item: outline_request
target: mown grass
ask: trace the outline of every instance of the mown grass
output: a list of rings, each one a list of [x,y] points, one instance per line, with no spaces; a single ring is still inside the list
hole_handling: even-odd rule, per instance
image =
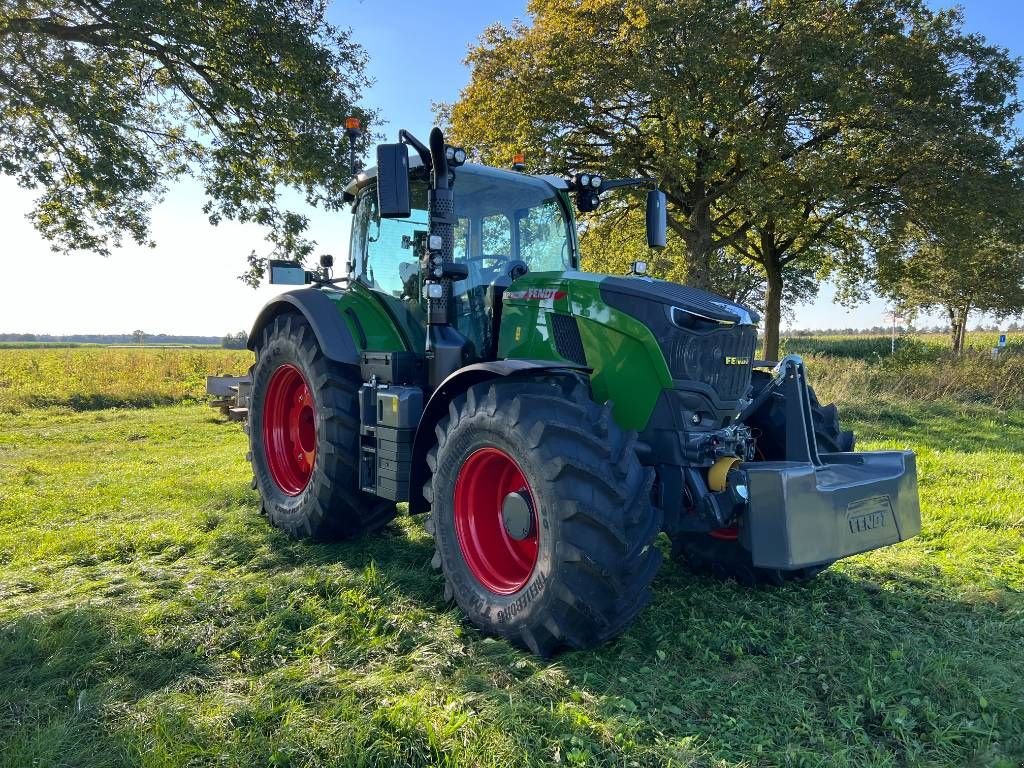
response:
[[[252,362],[252,354],[246,350],[200,349],[165,349],[85,347],[54,349],[50,348],[0,349],[0,413],[13,413],[28,408],[59,406],[77,410],[91,410],[116,407],[146,407],[205,398],[205,376],[220,372],[243,374]]]
[[[843,402],[864,448],[914,447],[918,454],[925,531],[916,540],[839,563],[808,586],[750,590],[697,577],[666,563],[655,582],[655,600],[625,637],[603,648],[543,661],[475,632],[441,596],[441,579],[428,565],[433,550],[420,521],[402,516],[378,538],[339,544],[293,543],[264,522],[249,483],[244,434],[201,405],[85,411],[28,408],[5,418],[0,433],[0,766],[373,766],[678,765],[709,766],[1014,766],[1024,759],[1024,510],[1024,413],[977,404],[904,401],[878,395]]]

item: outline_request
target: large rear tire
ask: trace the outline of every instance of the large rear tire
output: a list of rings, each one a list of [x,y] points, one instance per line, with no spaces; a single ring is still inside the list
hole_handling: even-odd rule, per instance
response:
[[[753,563],[751,553],[741,546],[735,528],[727,528],[708,533],[682,533],[671,535],[673,558],[683,562],[694,572],[722,579],[733,579],[742,584],[751,585],[759,584],[780,585],[790,582],[805,582],[828,568],[831,562],[792,571],[756,567]],[[748,425],[754,428],[757,441],[757,458],[764,461],[785,460],[785,403],[781,395],[775,395],[764,403],[748,420]],[[808,387],[818,452],[827,453],[853,451],[855,444],[854,432],[841,430],[837,408],[833,403],[822,407],[812,387]],[[771,381],[771,375],[763,371],[754,371],[752,382],[755,397]]]
[[[395,505],[361,492],[358,487],[359,423],[357,391],[361,383],[357,371],[325,358],[307,321],[296,313],[281,314],[264,328],[257,347],[257,361],[252,370],[252,386],[249,416],[250,458],[264,513],[273,524],[296,538],[349,538],[378,530],[394,517]]]
[[[546,657],[563,647],[582,648],[596,646],[623,632],[651,598],[650,586],[662,559],[653,542],[661,527],[661,511],[650,501],[654,473],[637,460],[635,433],[623,433],[612,419],[610,404],[602,409],[590,400],[583,384],[573,381],[502,381],[477,385],[451,404],[449,415],[436,427],[438,442],[427,457],[432,476],[423,491],[432,508],[427,526],[435,541],[434,565],[444,572],[446,598],[454,598],[470,620],[484,632],[504,637]]]

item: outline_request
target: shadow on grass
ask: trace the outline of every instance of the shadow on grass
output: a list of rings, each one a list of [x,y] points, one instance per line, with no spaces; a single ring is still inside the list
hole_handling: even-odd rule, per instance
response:
[[[140,752],[156,741],[169,765],[218,760],[226,764],[271,764],[290,741],[301,741],[306,757],[287,764],[532,765],[556,761],[592,765],[714,765],[734,763],[872,765],[919,763],[998,765],[1004,757],[1024,755],[1019,680],[1023,679],[1021,595],[1005,594],[953,599],[931,571],[899,573],[868,565],[827,572],[807,586],[753,590],[692,576],[677,564],[666,561],[655,583],[655,599],[625,636],[600,648],[543,660],[477,633],[442,596],[441,576],[429,567],[433,546],[416,521],[400,520],[375,537],[337,544],[293,542],[245,507],[213,527],[210,538],[181,562],[180,578],[145,610],[83,607],[22,615],[0,628],[0,713],[0,765],[57,764],[118,766],[138,762]],[[222,708],[230,719],[231,735],[208,713]]]
[[[943,593],[937,573],[831,570],[807,586],[751,589],[692,576],[679,564],[666,561],[655,584],[655,599],[628,633],[608,646],[541,661],[504,642],[485,638],[463,621],[457,609],[442,600],[442,577],[428,566],[434,547],[406,521],[377,537],[339,544],[296,544],[264,525],[252,526],[250,540],[224,539],[210,551],[235,567],[256,567],[268,574],[268,589],[297,603],[297,592],[312,601],[332,591],[332,577],[307,576],[343,565],[348,574],[373,573],[373,578],[343,580],[349,597],[325,603],[337,648],[330,652],[336,663],[357,668],[382,665],[403,671],[404,681],[366,695],[360,712],[381,731],[370,739],[436,740],[425,724],[411,725],[404,710],[392,716],[389,705],[418,686],[441,685],[447,699],[471,702],[482,728],[493,727],[526,755],[539,748],[537,739],[564,755],[574,750],[600,763],[690,761],[743,761],[761,753],[797,763],[836,753],[838,764],[866,765],[919,760],[999,765],[1004,756],[1024,756],[1024,730],[1017,690],[1024,673],[1024,656],[1018,646],[1024,600],[1011,593],[956,600]],[[317,632],[317,615],[294,612],[266,618],[276,638]],[[261,591],[257,596],[260,609],[276,602]],[[424,620],[402,621],[411,610]],[[436,749],[423,764],[439,759]]]
[[[29,613],[0,624],[0,735],[0,765],[65,765],[118,766],[134,763],[127,747],[110,729],[110,704],[125,707],[156,690],[187,686],[212,674],[208,661],[200,655],[172,644],[160,650],[128,613],[98,606],[65,608]]]

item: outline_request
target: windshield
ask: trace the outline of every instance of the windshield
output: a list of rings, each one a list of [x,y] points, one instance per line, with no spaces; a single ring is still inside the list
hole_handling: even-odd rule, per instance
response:
[[[506,271],[510,261],[522,260],[530,271],[559,271],[575,268],[576,259],[571,227],[565,208],[556,191],[541,179],[480,166],[465,166],[458,169],[454,186],[457,223],[455,231],[455,261],[468,264],[470,277],[456,285],[457,294],[489,282]],[[416,298],[419,290],[419,260],[428,228],[426,175],[422,168],[413,169],[410,184],[412,211],[407,219],[379,219],[375,187],[370,185],[361,192],[355,211],[350,255],[355,274],[371,287],[397,298]]]

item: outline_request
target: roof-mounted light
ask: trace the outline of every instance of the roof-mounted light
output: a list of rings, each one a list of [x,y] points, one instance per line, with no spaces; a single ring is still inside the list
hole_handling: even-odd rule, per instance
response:
[[[448,144],[445,149],[445,155],[447,160],[450,165],[457,166],[462,165],[467,160],[467,155],[464,149],[460,147],[454,147]]]

